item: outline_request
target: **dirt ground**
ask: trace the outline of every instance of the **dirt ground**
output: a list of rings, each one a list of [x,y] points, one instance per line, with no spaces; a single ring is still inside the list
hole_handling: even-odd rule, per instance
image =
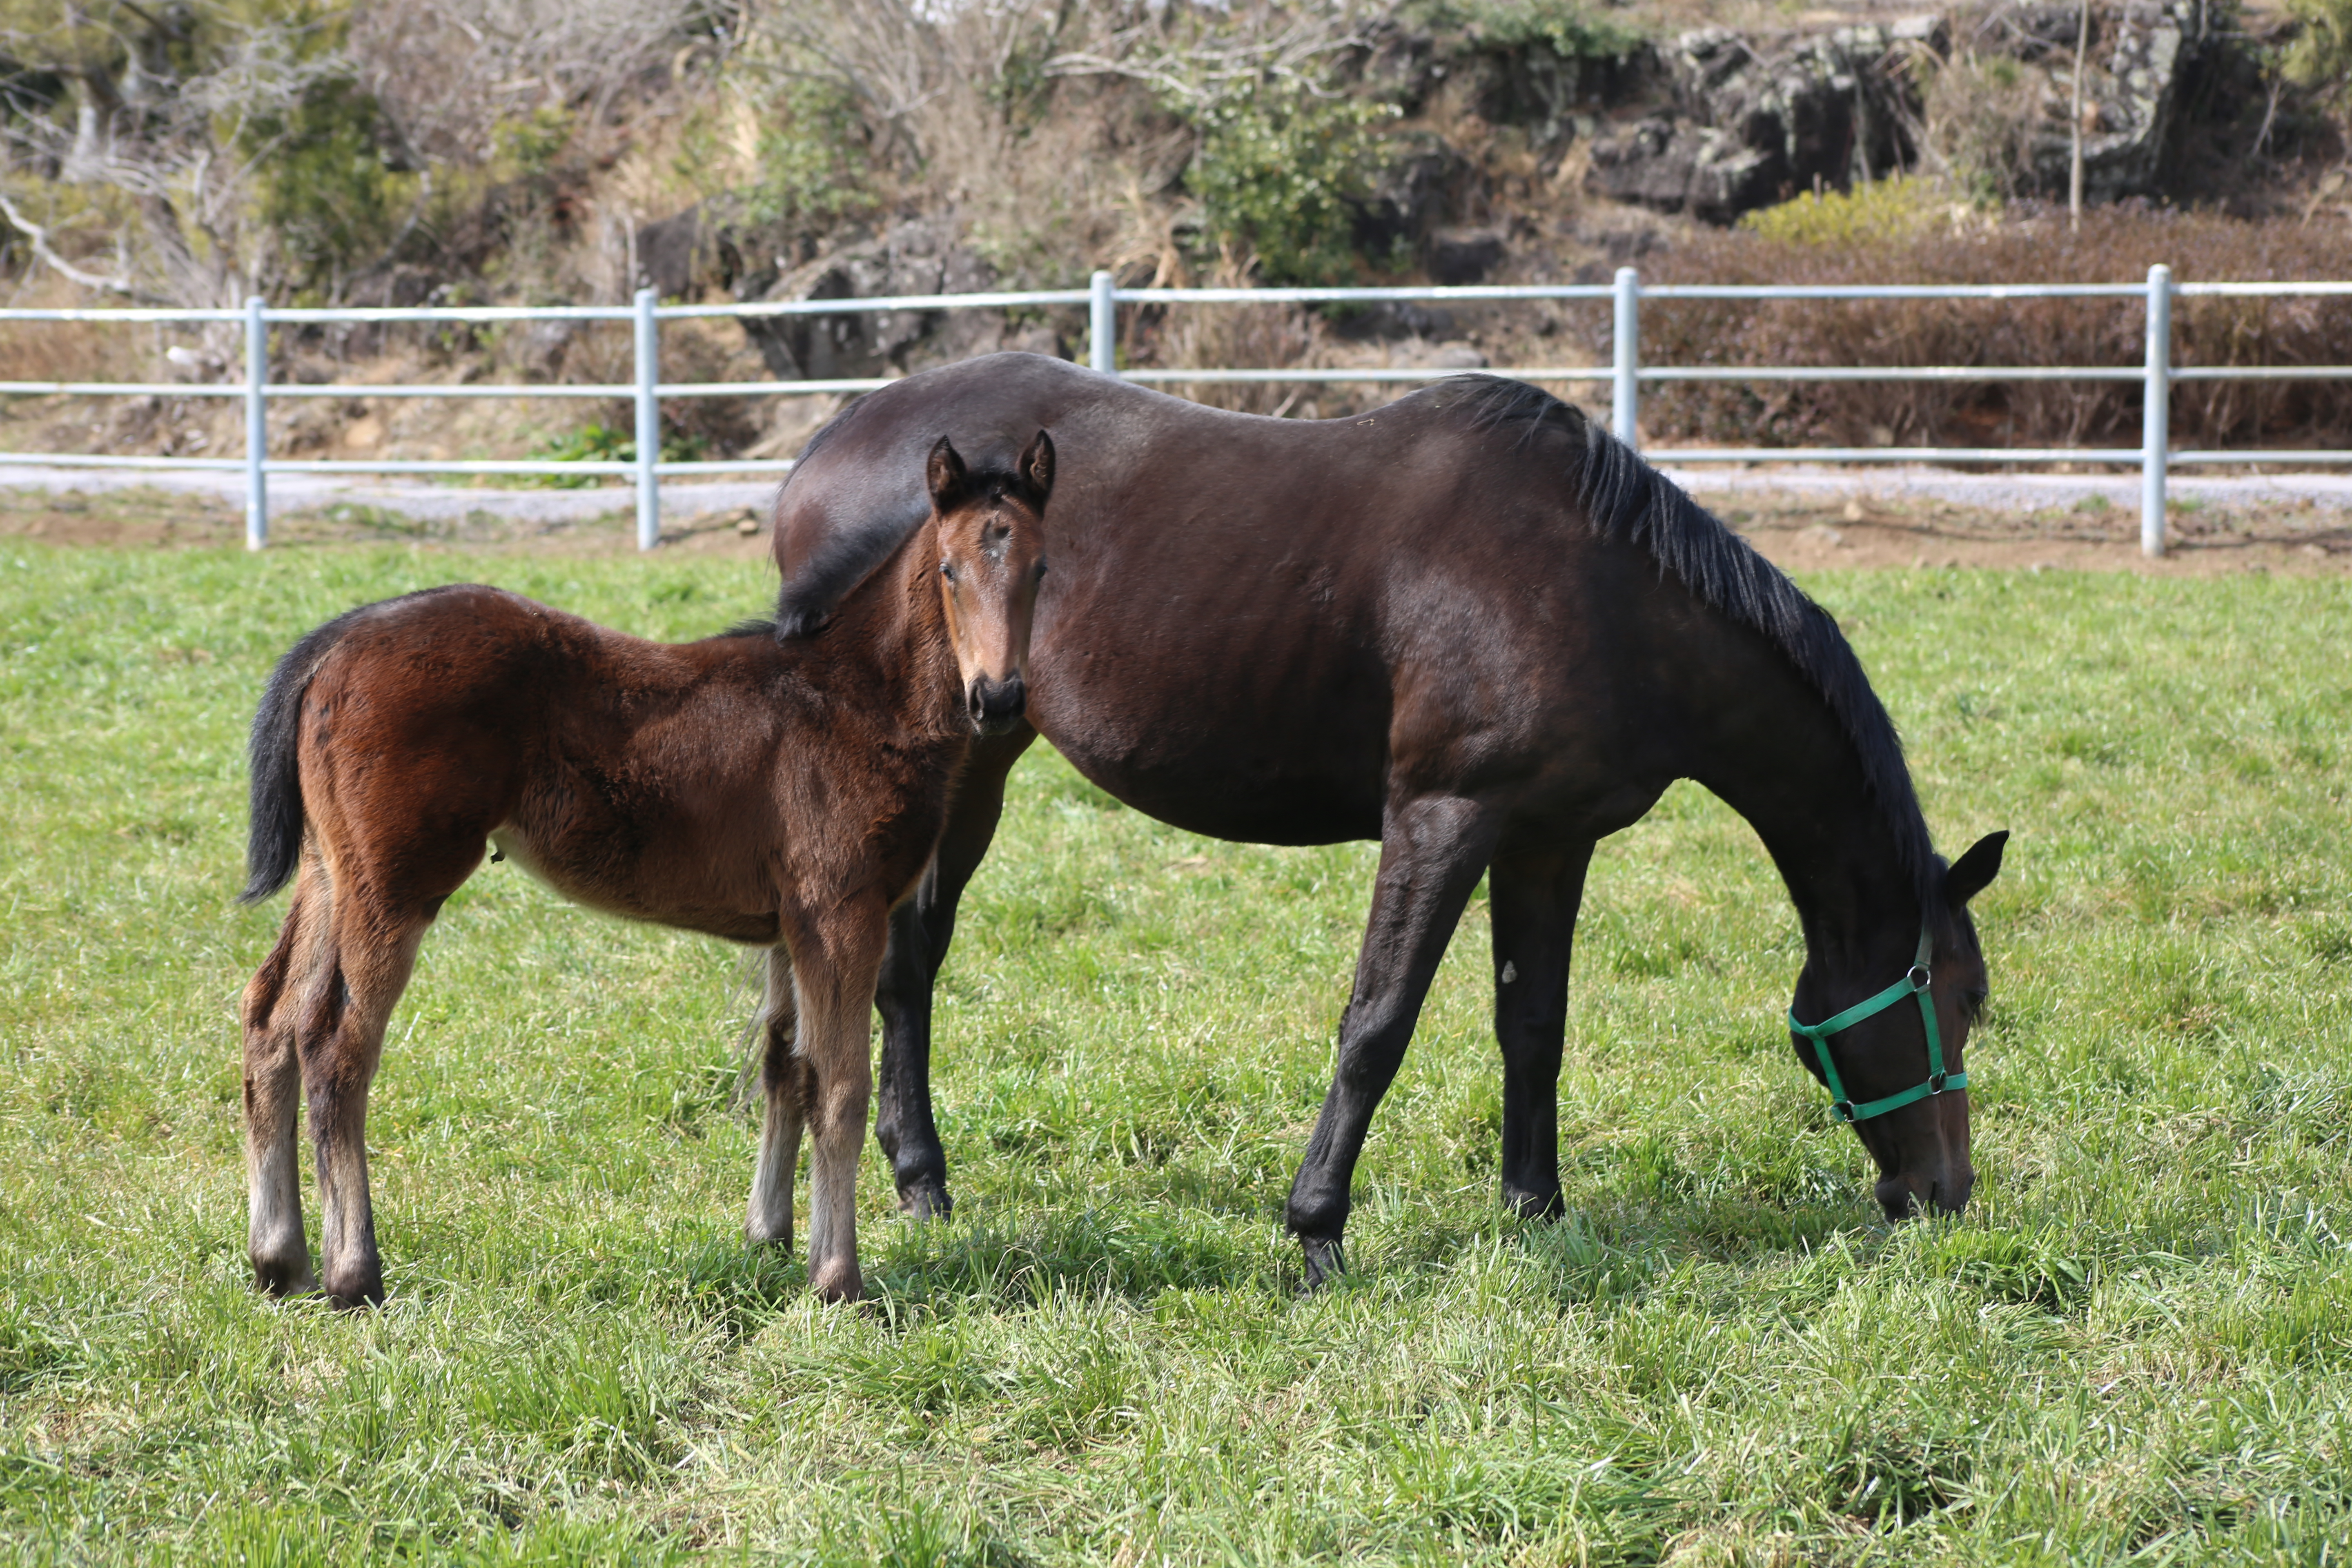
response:
[[[2165,560],[2150,562],[2139,554],[2136,517],[2112,507],[2025,513],[1930,502],[1741,495],[1725,503],[1718,513],[1783,568],[1970,568],[2001,570],[2119,570],[2162,575],[2200,575],[2245,571],[2352,577],[2352,513],[2301,505],[2233,510],[2181,508],[2172,519],[2172,547]],[[232,546],[242,539],[242,512],[208,498],[152,489],[90,493],[0,492],[0,539],[33,539],[67,546],[181,548]],[[308,548],[352,542],[404,541],[424,546],[586,555],[625,553],[635,549],[629,492],[616,489],[611,514],[583,522],[524,521],[480,510],[457,521],[425,521],[372,508],[339,506],[272,519],[272,547]],[[664,526],[664,548],[744,559],[765,555],[765,519],[748,508],[674,519]]]

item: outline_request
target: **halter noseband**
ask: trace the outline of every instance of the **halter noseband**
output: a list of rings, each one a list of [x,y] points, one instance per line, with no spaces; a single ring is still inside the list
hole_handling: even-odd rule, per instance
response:
[[[1832,1099],[1831,1112],[1834,1120],[1850,1123],[1882,1115],[1951,1089],[1967,1089],[1967,1073],[1944,1071],[1938,1024],[1928,993],[1930,983],[1931,933],[1924,925],[1915,962],[1904,977],[1881,992],[1821,1023],[1809,1026],[1799,1021],[1792,1009],[1788,1019],[1792,1033],[1811,1040]],[[1859,1024],[1899,1002],[1907,995],[1917,997],[1926,1035],[1930,1076],[1925,1082],[1892,1095],[1856,1105],[1847,1096],[1828,1048],[1828,1037]]]

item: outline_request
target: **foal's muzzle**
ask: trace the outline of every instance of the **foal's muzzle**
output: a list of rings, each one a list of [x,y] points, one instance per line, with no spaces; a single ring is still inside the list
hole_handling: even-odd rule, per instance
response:
[[[1001,683],[985,674],[974,677],[966,689],[967,710],[976,731],[984,736],[1002,735],[1015,727],[1024,718],[1025,708],[1025,684],[1018,674]]]

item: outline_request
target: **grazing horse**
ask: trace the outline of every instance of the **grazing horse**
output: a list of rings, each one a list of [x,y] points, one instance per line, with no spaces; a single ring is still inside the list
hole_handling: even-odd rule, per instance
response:
[[[1287,1202],[1311,1283],[1339,1266],[1351,1177],[1376,1106],[1398,1068],[1433,973],[1481,873],[1489,875],[1497,1035],[1503,1058],[1502,1197],[1524,1215],[1560,1211],[1555,1115],[1571,938],[1594,842],[1640,819],[1674,779],[1696,779],[1750,821],[1783,876],[1808,941],[1794,1017],[1818,1020],[1799,1056],[1831,1089],[1880,1170],[1875,1194],[1889,1215],[1961,1208],[1973,1183],[1961,1047],[1987,982],[1966,903],[1998,870],[2004,835],[1990,836],[1949,868],[1934,853],[1893,726],[1832,619],[1707,512],[1577,410],[1528,384],[1482,375],[1450,379],[1365,415],[1318,422],[1259,418],[1205,408],[1040,356],[1001,353],[907,377],[855,403],[814,438],[778,498],[774,537],[786,636],[814,628],[926,514],[908,461],[940,430],[976,453],[1003,454],[1019,433],[1050,423],[1072,452],[1046,531],[1055,572],[1036,609],[1026,725],[974,749],[924,888],[897,911],[878,1000],[886,1031],[877,1131],[909,1213],[950,1206],[928,1088],[931,983],[951,936],[956,901],[993,834],[1006,771],[1037,732],[1111,795],[1173,826],[1231,840],[1300,845],[1378,837],[1382,850],[1332,1083]],[[1925,1006],[1892,1008],[1893,982]]]
[[[384,1284],[372,1220],[363,1137],[366,1092],[425,930],[491,847],[581,904],[769,948],[764,1119],[746,1227],[751,1240],[791,1244],[794,1161],[804,1124],[813,1137],[808,1273],[821,1297],[858,1299],[855,1181],[871,1083],[867,1026],[891,910],[930,861],[955,775],[974,737],[1018,723],[1055,452],[1043,430],[1017,458],[969,469],[946,438],[914,459],[927,515],[814,638],[781,642],[767,621],[683,646],[656,644],[610,631],[492,587],[440,587],[352,610],[306,636],[275,668],[253,730],[249,903],[299,875],[280,937],[243,998],[250,1260],[260,1286],[276,1293],[323,1289],[341,1306],[382,1300]],[[319,1275],[311,1273],[294,1153],[299,1081],[310,1110],[324,1215]]]

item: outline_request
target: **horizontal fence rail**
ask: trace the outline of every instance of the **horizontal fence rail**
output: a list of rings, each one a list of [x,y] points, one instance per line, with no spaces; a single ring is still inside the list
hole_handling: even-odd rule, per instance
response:
[[[2143,550],[2153,557],[2166,548],[2165,479],[2171,465],[2352,464],[2352,450],[2171,450],[2168,391],[2180,381],[2352,379],[2352,365],[2174,365],[2169,314],[2175,297],[2352,297],[2352,281],[2177,283],[2160,264],[2141,283],[1978,285],[1643,285],[1635,268],[1620,268],[1610,284],[1230,289],[1118,289],[1109,272],[1095,272],[1088,289],[664,306],[646,289],[626,306],[271,308],[257,297],[239,309],[0,309],[0,321],[244,325],[244,379],[227,383],[0,382],[0,395],[98,395],[243,398],[246,405],[246,454],[236,458],[0,452],[0,464],[93,468],[244,471],[248,547],[268,542],[270,473],[617,477],[635,482],[639,547],[659,543],[659,480],[692,475],[788,472],[793,459],[660,460],[660,405],[667,398],[856,394],[886,387],[895,377],[669,383],[658,379],[660,322],[707,318],[766,319],[890,312],[1086,306],[1090,367],[1144,384],[1412,384],[1462,374],[1461,367],[1120,369],[1116,360],[1119,305],[1465,303],[1581,300],[1612,307],[1612,354],[1609,364],[1498,368],[1495,373],[1533,382],[1608,384],[1613,431],[1637,447],[1641,385],[1658,383],[2137,382],[2144,387],[2142,444],[2130,447],[1693,447],[1648,450],[1653,460],[1686,463],[2091,462],[2140,467]],[[2146,352],[2143,364],[2092,366],[1738,366],[1643,364],[1639,353],[1643,300],[2014,300],[2131,298],[2146,300]],[[625,399],[633,405],[635,454],[630,460],[272,459],[267,453],[267,407],[272,399],[373,398]],[[633,328],[634,379],[613,384],[400,384],[271,383],[267,348],[273,325],[480,323],[542,321],[625,322]]]

